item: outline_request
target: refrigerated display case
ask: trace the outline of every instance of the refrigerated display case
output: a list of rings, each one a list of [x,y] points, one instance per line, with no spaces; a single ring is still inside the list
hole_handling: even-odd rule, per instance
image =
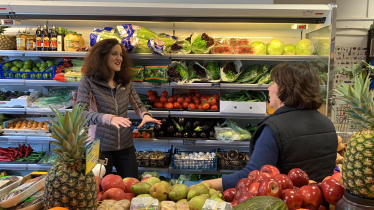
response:
[[[295,44],[304,39],[308,39],[314,48],[311,55],[258,55],[248,54],[249,49],[242,54],[197,54],[167,53],[160,55],[145,53],[128,53],[135,65],[168,65],[175,61],[184,61],[188,64],[194,61],[201,62],[215,60],[222,66],[225,62],[240,60],[244,67],[265,63],[271,65],[284,62],[304,63],[312,66],[318,73],[321,83],[321,88],[324,99],[324,104],[320,111],[330,117],[331,113],[331,102],[334,59],[333,54],[335,42],[336,4],[322,5],[232,4],[164,3],[133,3],[86,1],[15,1],[9,0],[0,2],[1,13],[0,18],[5,23],[10,19],[12,25],[6,30],[6,35],[14,35],[19,31],[36,31],[37,25],[57,26],[81,33],[86,46],[90,46],[90,33],[95,29],[126,24],[133,24],[145,27],[157,33],[163,33],[178,37],[178,40],[184,40],[194,33],[200,34],[205,33],[214,39],[230,39],[243,40],[241,48],[246,50],[249,44],[256,41],[267,43],[274,39],[280,40],[285,44]],[[138,92],[144,94],[147,90],[152,89],[160,93],[165,90],[170,93],[181,92],[186,92],[190,89],[195,89],[209,94],[215,92],[231,92],[239,90],[267,90],[268,84],[259,85],[255,84],[219,82],[205,82],[180,84],[172,82],[158,85],[144,82],[134,84]],[[236,149],[242,152],[247,152],[249,145],[249,141],[236,141],[228,144],[222,141],[201,139],[194,141],[193,145],[185,143],[181,138],[135,140],[135,145],[139,151],[156,148],[161,151],[166,152],[172,146],[184,151],[198,150],[208,151],[215,148]],[[249,122],[256,124],[269,114],[242,113],[179,111],[151,111],[154,117],[225,118],[234,118],[243,125]],[[34,80],[33,79],[0,79],[0,88],[19,90],[38,89],[46,93],[49,89],[65,87],[77,88],[79,82],[59,82],[52,80]],[[31,51],[1,50],[0,55],[6,60],[23,59],[60,60],[64,57],[77,58],[83,58],[88,52],[56,51]],[[32,137],[22,136],[14,137],[0,136],[0,146],[4,147],[22,142],[36,143],[37,150],[49,151],[50,137]],[[52,114],[50,110],[30,107],[18,108],[0,108],[0,113],[30,116],[36,116]],[[47,170],[50,166],[35,164],[22,164],[22,170]],[[163,172],[179,173],[177,169],[165,168]],[[4,168],[18,170],[19,166],[12,164]],[[134,112],[130,112],[129,117],[133,119],[137,118]],[[220,173],[231,173],[231,171],[223,170]],[[229,49],[237,49],[237,45]]]

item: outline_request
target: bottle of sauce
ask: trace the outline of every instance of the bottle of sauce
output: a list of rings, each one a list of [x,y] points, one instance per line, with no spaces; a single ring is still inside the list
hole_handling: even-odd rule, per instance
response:
[[[17,50],[24,50],[26,49],[26,45],[27,37],[26,32],[21,33],[19,30],[16,37],[17,43]]]
[[[43,41],[42,51],[49,51],[49,46],[50,48],[49,44],[50,44],[49,40],[49,36],[48,29],[46,25],[44,25],[42,33],[42,43]]]
[[[37,28],[35,36],[36,40],[36,51],[41,51],[42,49],[42,40],[41,31],[41,27],[42,26],[38,25],[38,28]]]
[[[27,35],[27,43],[26,50],[31,51],[35,50],[35,45],[36,47],[35,40],[35,36],[30,34],[30,32],[28,32]]]
[[[52,30],[50,34],[50,51],[57,51],[57,36],[56,27],[54,26],[53,25]]]
[[[64,45],[63,46],[64,40],[64,30],[60,27],[58,28],[57,39],[57,51],[63,51]]]

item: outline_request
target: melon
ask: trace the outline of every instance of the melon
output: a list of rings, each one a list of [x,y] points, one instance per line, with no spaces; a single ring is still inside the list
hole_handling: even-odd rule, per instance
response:
[[[258,196],[251,198],[238,205],[233,209],[236,210],[250,210],[257,209],[276,210],[288,210],[287,206],[284,201],[281,200],[281,199],[270,196]]]

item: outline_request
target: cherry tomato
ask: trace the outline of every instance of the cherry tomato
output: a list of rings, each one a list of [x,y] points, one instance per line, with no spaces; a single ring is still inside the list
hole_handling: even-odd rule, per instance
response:
[[[155,103],[155,107],[160,109],[164,108],[164,104],[160,102],[156,102],[158,103]]]
[[[183,93],[182,96],[184,98],[188,96],[186,93]]]
[[[168,103],[174,103],[174,101],[175,101],[173,97],[169,97],[167,100]]]
[[[178,102],[174,102],[173,107],[175,109],[180,109],[180,104]]]
[[[213,96],[211,96],[217,100],[215,101],[219,101],[219,95],[217,94],[213,94]]]
[[[163,96],[160,97],[160,102],[163,103],[167,103],[167,98]]]
[[[188,108],[189,104],[188,102],[184,101],[182,105],[183,108],[186,109]]]
[[[201,97],[200,100],[202,104],[206,104],[204,103],[208,102],[208,99],[204,97]]]
[[[197,100],[199,100],[199,97],[195,96],[193,96],[192,99],[192,101]]]
[[[212,97],[210,97],[209,100],[208,100],[210,105],[212,105],[216,104],[216,99]]]
[[[166,109],[173,109],[173,103],[166,103],[165,106]]]
[[[167,97],[168,96],[168,92],[167,91],[163,91],[161,94],[161,96],[163,96]]]
[[[198,92],[196,92],[195,95],[196,96],[200,98],[201,96],[202,95]]]
[[[191,110],[197,109],[196,108],[195,104],[191,103],[188,105],[188,109]]]
[[[212,105],[211,108],[213,110],[218,110],[218,106],[216,105]]]
[[[149,138],[150,136],[150,134],[146,132],[143,132],[142,137],[145,138]]]
[[[205,94],[204,94],[199,98],[210,98]]]
[[[153,91],[153,95],[158,96],[158,95],[157,91]]]
[[[157,97],[156,96],[155,103],[160,101],[161,100]]]
[[[197,107],[198,110],[203,110],[202,105],[198,105],[198,109]]]
[[[208,103],[206,103],[202,105],[202,107],[204,110],[208,110],[210,108],[210,104]]]
[[[153,91],[152,90],[148,90],[147,93],[148,98],[150,95],[153,95]]]
[[[184,100],[186,102],[190,103],[191,101],[191,97],[187,96]]]
[[[154,95],[150,95],[148,98],[149,101],[151,102],[155,102],[156,98],[156,96]]]
[[[198,99],[194,100],[194,103],[197,105],[201,104],[200,103],[200,101],[201,100]]]
[[[189,93],[195,94],[197,92],[193,89],[189,90]]]
[[[184,102],[184,98],[180,97],[178,97],[177,100],[178,103],[182,104]]]

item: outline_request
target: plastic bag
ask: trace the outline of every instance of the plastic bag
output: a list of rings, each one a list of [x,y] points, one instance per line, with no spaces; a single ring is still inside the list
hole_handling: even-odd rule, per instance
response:
[[[211,80],[212,77],[209,75],[208,74],[206,69],[202,65],[197,62],[191,62],[189,66],[188,67],[189,80],[192,82],[195,81],[206,81]]]
[[[139,38],[135,37],[125,37],[127,38],[122,38],[122,39],[121,43],[126,47],[124,48],[128,51],[126,52],[132,52],[133,50],[134,49],[138,47],[140,43],[139,42]]]
[[[132,81],[135,82],[143,82],[144,78],[144,66],[135,66],[130,69],[133,71],[133,76]]]
[[[145,66],[144,80],[145,82],[158,83],[167,83],[169,80],[167,75],[168,69],[168,67],[166,66]]]
[[[181,40],[183,41],[178,41],[176,42],[172,45],[171,46],[170,52],[173,53],[187,54],[191,53],[191,44],[190,42],[186,40]]]
[[[157,174],[159,173],[155,171],[151,172],[146,172],[148,171],[144,172],[141,176],[142,179],[148,177],[155,177],[160,178],[159,174]]]
[[[139,39],[143,39],[148,40],[151,38],[158,38],[158,35],[154,32],[147,28],[141,26],[130,24],[124,24],[122,25],[118,25],[117,28],[120,36],[124,38],[125,37],[138,37]]]
[[[102,29],[95,29],[92,33],[91,31],[90,38],[90,45],[91,47],[98,42],[105,39],[110,39],[114,38],[121,42],[121,40],[117,29],[115,28],[109,27],[105,27]]]
[[[208,76],[209,74],[212,80],[212,82],[215,81],[219,82],[220,76],[220,68],[219,63],[218,63],[214,61],[204,61],[204,67],[206,68]]]
[[[130,201],[129,201],[125,199],[119,201],[111,200],[104,200],[97,209],[98,210],[129,210],[130,208]]]
[[[235,61],[233,62],[229,62],[224,64],[221,69],[221,81],[230,82],[234,82],[237,78],[238,77],[241,70],[240,70],[242,65],[241,61]]]
[[[131,52],[136,53],[151,53],[151,49],[148,46],[148,40],[144,39],[138,39],[138,45],[134,48],[133,48]]]
[[[230,142],[237,140],[241,141],[244,140],[249,140],[251,139],[251,135],[250,132],[242,128],[236,124],[233,120],[229,119],[227,119],[220,127],[218,126],[214,127],[215,131],[215,135],[216,139],[221,141]],[[224,126],[226,125],[229,127],[221,127],[223,126]]]
[[[228,127],[229,127],[233,129],[235,133],[239,134],[239,139],[237,140],[250,140],[251,138],[251,133],[248,131],[242,128],[238,125],[237,124],[237,123],[230,119],[228,119],[226,120]]]
[[[153,54],[161,55],[165,55],[165,49],[166,45],[164,41],[158,39],[150,38],[147,43],[147,45]]]
[[[181,61],[179,62],[174,62],[170,65],[169,66],[168,70],[168,74],[170,81],[175,82],[181,83],[185,83],[189,80],[189,76],[188,69],[186,66],[185,62]]]
[[[214,39],[210,37],[205,33],[201,34],[198,34],[194,33],[191,37],[191,49],[192,53],[197,54],[208,54],[210,50],[214,45]]]

